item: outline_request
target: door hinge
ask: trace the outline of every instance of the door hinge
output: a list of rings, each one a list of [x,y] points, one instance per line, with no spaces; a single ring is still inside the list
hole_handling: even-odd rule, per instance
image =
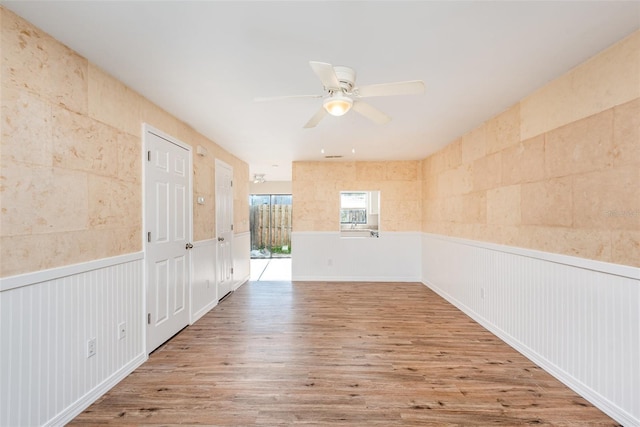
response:
[[[234,227],[232,223],[231,226],[231,231],[233,231]]]
[[[151,240],[151,232],[148,232],[147,235],[147,240],[150,244]]]
[[[231,274],[235,273],[234,272],[234,268],[232,266],[231,270]]]
[[[231,179],[230,184],[230,186],[233,187],[233,182]]]
[[[148,151],[147,155],[147,159],[150,163],[151,159],[151,151]]]
[[[150,324],[151,322],[151,313],[148,313],[147,318],[147,323]]]

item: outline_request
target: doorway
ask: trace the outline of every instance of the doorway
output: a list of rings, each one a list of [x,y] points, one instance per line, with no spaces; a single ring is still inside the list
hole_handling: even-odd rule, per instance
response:
[[[264,195],[252,194],[250,198],[250,224],[251,258],[256,259],[291,258],[291,232],[292,210],[292,194],[268,194]]]
[[[250,199],[250,207],[251,281],[291,281],[291,240],[292,194],[251,194]]]
[[[233,290],[233,190],[233,168],[226,163],[218,159],[215,159],[215,187],[216,191],[215,195],[216,235],[217,240],[216,249],[216,256],[217,286],[218,299],[222,299],[226,295]]]
[[[191,178],[192,174],[191,151],[190,147],[150,127],[145,125],[144,138],[146,152],[144,166],[145,188],[144,208],[145,228],[145,262],[147,319],[146,348],[148,354],[189,324],[190,290],[190,254],[192,230],[192,205],[191,201],[192,187]]]

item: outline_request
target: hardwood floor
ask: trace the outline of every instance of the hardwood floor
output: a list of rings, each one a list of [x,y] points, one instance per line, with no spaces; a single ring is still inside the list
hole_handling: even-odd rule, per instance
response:
[[[291,425],[328,426],[520,425],[531,424],[576,426],[591,425],[617,425],[614,421],[487,331],[422,284],[412,283],[250,282],[239,289],[196,323],[183,331],[150,356],[149,360],[70,423],[80,425],[109,423],[119,425],[164,424],[202,424],[220,426],[287,426]]]

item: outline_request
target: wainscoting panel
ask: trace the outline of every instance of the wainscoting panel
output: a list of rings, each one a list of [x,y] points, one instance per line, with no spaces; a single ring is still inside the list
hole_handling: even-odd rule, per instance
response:
[[[302,281],[401,281],[405,282],[420,281],[420,232],[386,232],[382,231],[379,238],[365,238],[341,237],[339,232],[292,232],[292,279]]]
[[[640,289],[640,269],[542,252],[428,234],[422,234],[422,281],[474,319],[591,402],[623,425],[640,425]]]
[[[250,232],[245,232],[243,233],[238,233],[234,235],[233,248],[233,265],[234,271],[233,275],[234,283],[233,288],[234,290],[249,280],[250,276]]]
[[[139,253],[2,279],[0,297],[0,397],[0,426],[16,426],[63,425],[146,360],[144,344],[144,312],[143,254]],[[88,342],[95,338],[95,355],[88,357]],[[123,337],[119,337],[119,325],[124,323],[126,331]]]
[[[192,304],[191,325],[210,310],[216,306],[220,297],[217,293],[216,274],[216,257],[217,243],[215,238],[194,243],[192,251]],[[248,280],[250,275],[250,232],[234,234],[233,243],[233,256],[234,280],[233,289],[236,289]]]
[[[211,309],[216,306],[218,301],[215,264],[216,260],[216,239],[210,239],[197,242],[195,242],[191,251],[192,267],[192,281],[191,304],[192,310],[190,324],[194,323]]]

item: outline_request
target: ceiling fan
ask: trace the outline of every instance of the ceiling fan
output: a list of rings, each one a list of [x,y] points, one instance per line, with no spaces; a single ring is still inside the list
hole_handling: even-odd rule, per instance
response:
[[[362,98],[384,96],[420,94],[425,93],[424,81],[418,80],[360,86],[355,86],[356,73],[352,68],[341,66],[334,66],[328,63],[310,61],[309,64],[324,86],[324,95],[302,95],[256,98],[255,101],[265,101],[294,98],[323,98],[323,103],[321,107],[306,124],[303,128],[313,128],[328,114],[335,116],[341,116],[345,114],[351,109],[378,124],[384,124],[390,121],[391,117],[371,105],[360,100]]]

